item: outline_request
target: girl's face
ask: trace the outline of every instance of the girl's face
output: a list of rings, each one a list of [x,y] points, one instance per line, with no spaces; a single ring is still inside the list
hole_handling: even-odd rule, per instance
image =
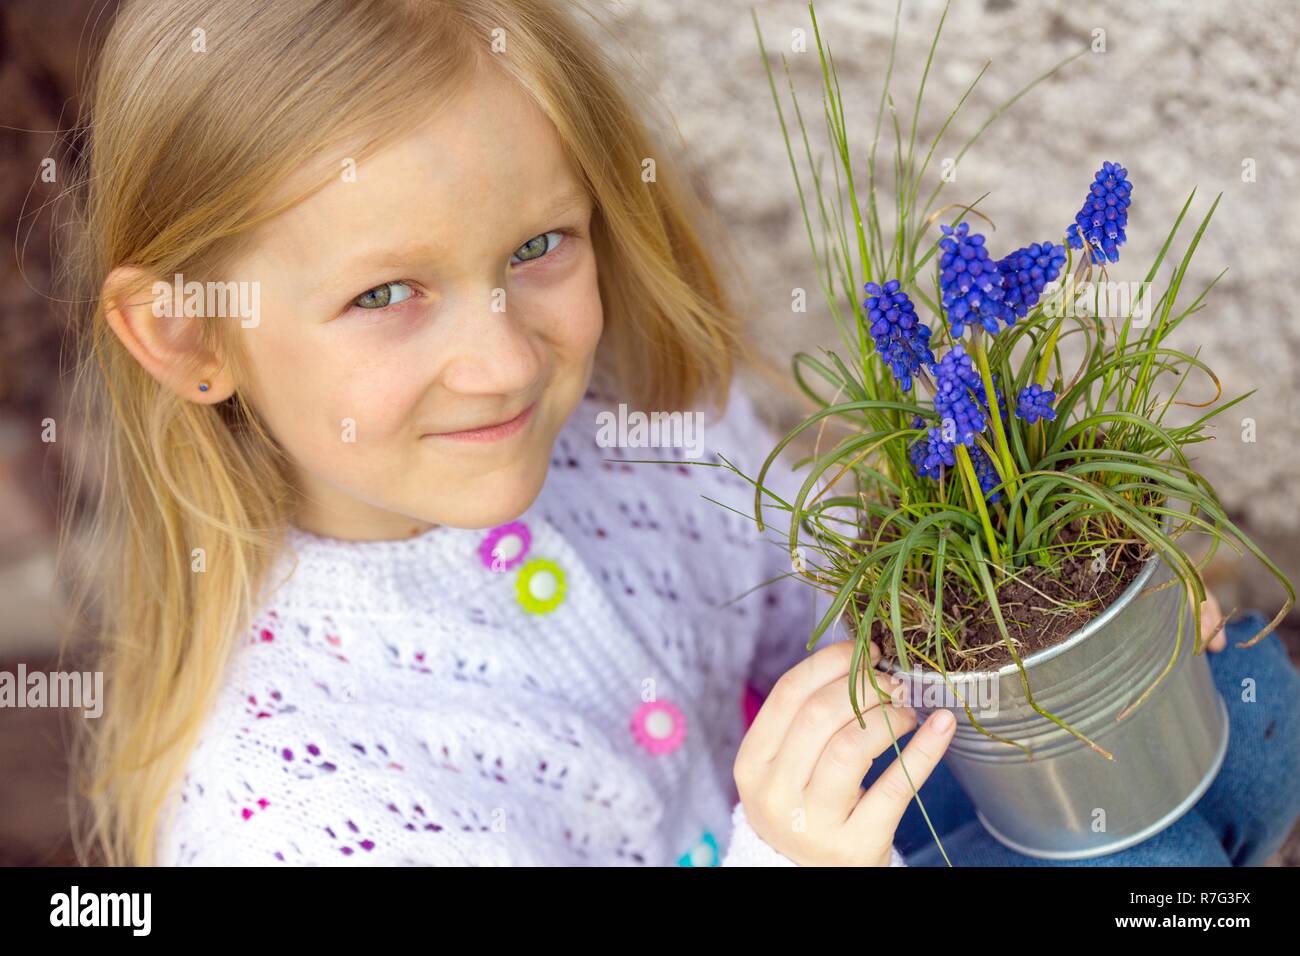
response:
[[[593,207],[546,117],[505,77],[490,69],[432,119],[412,124],[409,134],[354,166],[346,155],[328,157],[324,167],[339,169],[339,180],[259,229],[248,250],[230,267],[231,279],[260,282],[260,316],[256,325],[234,326],[252,380],[237,382],[295,465],[306,501],[298,522],[316,533],[356,540],[408,536],[432,524],[486,528],[518,516],[543,487],[554,439],[588,386],[603,319],[589,226]]]

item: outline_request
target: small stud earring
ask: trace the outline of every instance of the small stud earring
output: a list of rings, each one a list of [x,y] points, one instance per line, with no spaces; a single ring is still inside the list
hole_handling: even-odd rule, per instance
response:
[[[209,383],[205,382],[200,382],[198,387],[201,392],[206,392],[210,389]]]

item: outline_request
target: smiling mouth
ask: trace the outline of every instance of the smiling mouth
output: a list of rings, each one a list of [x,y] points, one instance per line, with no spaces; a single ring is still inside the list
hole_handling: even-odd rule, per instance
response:
[[[446,438],[464,441],[489,442],[504,439],[521,431],[530,419],[537,405],[535,400],[513,418],[499,423],[463,430],[438,433],[430,433],[422,437]]]

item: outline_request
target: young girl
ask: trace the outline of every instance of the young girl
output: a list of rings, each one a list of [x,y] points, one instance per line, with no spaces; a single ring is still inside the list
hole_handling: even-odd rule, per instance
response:
[[[751,487],[726,469],[688,464],[691,447],[609,447],[601,415],[658,410],[704,416],[702,451],[723,453],[751,473],[774,441],[731,378],[748,349],[667,163],[616,85],[598,47],[551,2],[175,2],[125,3],[99,54],[82,175],[84,243],[75,264],[94,309],[86,321],[78,409],[103,469],[92,553],[110,698],[84,749],[93,842],[107,862],[146,864],[530,864],[903,863],[890,839],[911,795],[901,771],[860,800],[862,775],[895,735],[916,726],[911,713],[889,701],[860,729],[845,694],[848,642],[806,656],[808,590],[795,581],[732,600],[789,571],[789,557],[745,518]],[[789,670],[746,739],[764,766],[745,770],[742,786],[763,797],[765,840],[748,824],[732,771],[756,701]],[[946,739],[938,729],[911,750],[910,775],[923,780]]]
[[[696,206],[628,103],[597,45],[552,2],[511,0],[253,2],[176,0],[123,5],[100,53],[80,181],[83,243],[72,265],[87,302],[75,419],[95,446],[96,509],[84,567],[92,571],[110,699],[82,751],[93,850],[108,863],[212,864],[903,865],[892,838],[913,796],[891,741],[910,733],[903,757],[916,786],[931,776],[953,729],[888,700],[870,706],[860,727],[847,699],[850,641],[805,654],[811,589],[789,580],[734,599],[791,570],[782,540],[761,540],[748,517],[752,487],[725,468],[696,466],[685,426],[675,447],[643,447],[625,426],[630,410],[702,414],[704,461],[725,457],[750,476],[775,441],[732,378],[750,351],[691,215]]]

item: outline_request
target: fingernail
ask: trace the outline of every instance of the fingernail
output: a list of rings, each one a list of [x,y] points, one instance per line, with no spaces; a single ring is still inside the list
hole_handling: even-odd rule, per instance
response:
[[[941,709],[931,716],[931,722],[932,726],[936,731],[945,732],[951,728],[955,722],[955,718],[951,711],[945,709]]]

